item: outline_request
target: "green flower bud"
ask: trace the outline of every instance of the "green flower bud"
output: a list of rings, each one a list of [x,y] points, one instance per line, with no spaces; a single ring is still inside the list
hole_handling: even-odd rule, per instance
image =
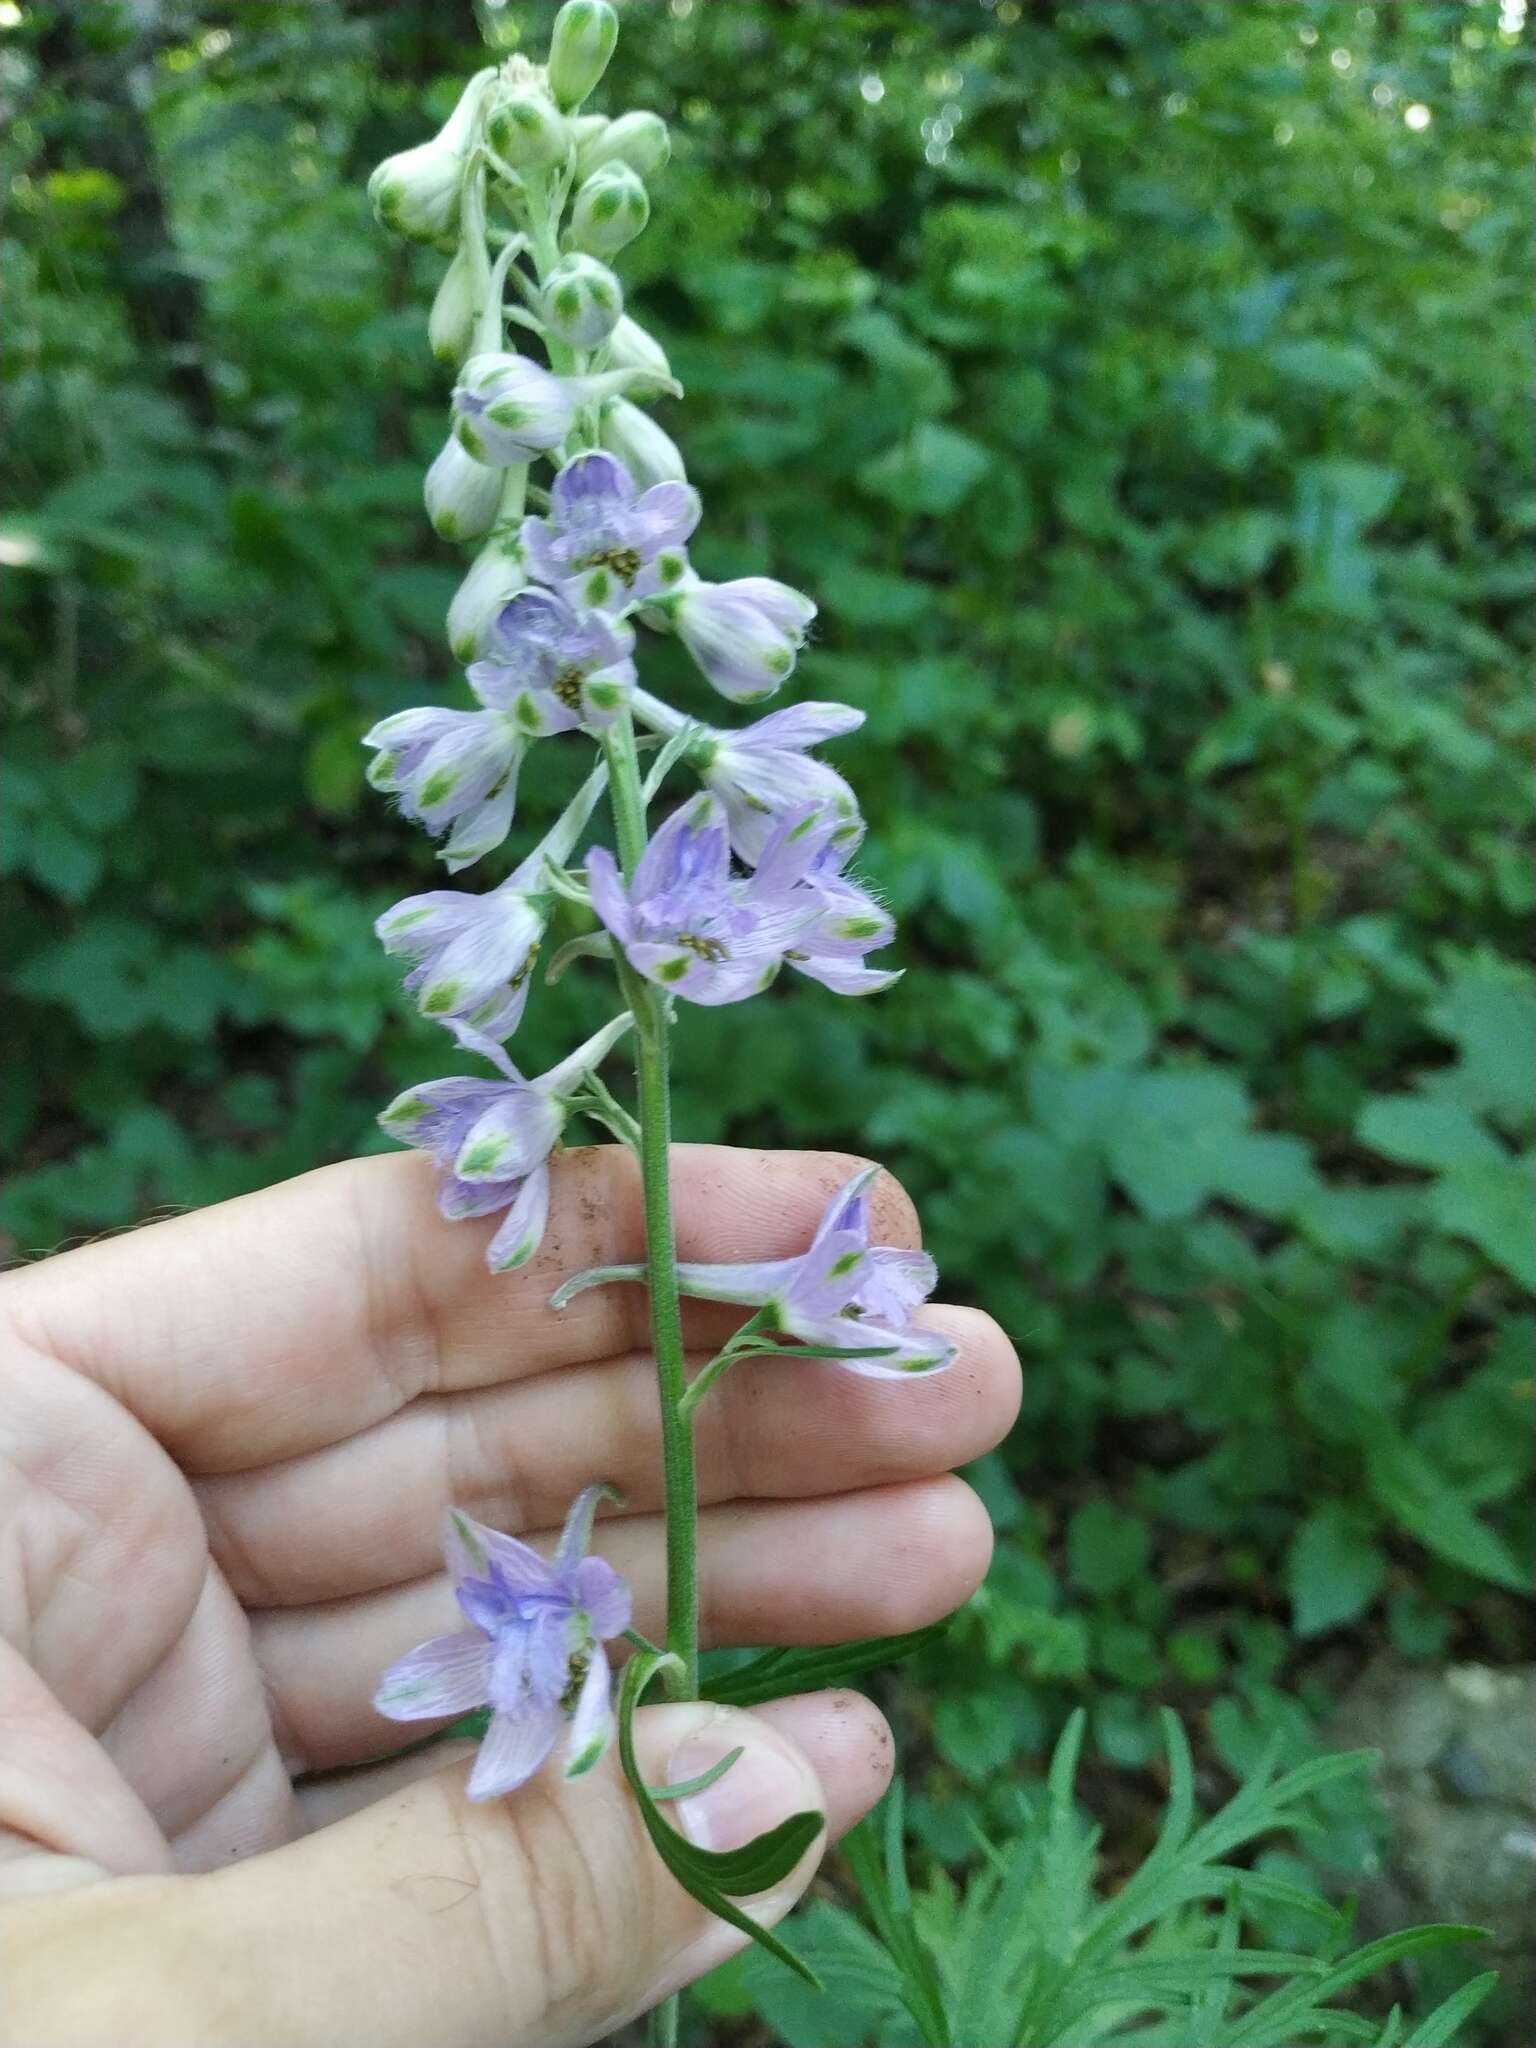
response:
[[[368,191],[375,215],[382,225],[411,239],[439,242],[452,235],[456,228],[465,164],[486,90],[496,73],[492,67],[477,74],[466,87],[448,121],[434,138],[410,150],[398,153],[378,165],[369,180]]]
[[[483,173],[477,171],[466,186],[463,199],[459,246],[440,283],[429,317],[428,338],[433,355],[455,369],[471,353],[478,316],[491,291],[491,268],[485,245],[485,194]]]
[[[578,152],[596,136],[601,134],[609,124],[609,117],[602,114],[579,114],[571,117],[570,127]]]
[[[643,230],[649,217],[649,199],[643,182],[627,165],[615,162],[595,173],[580,186],[576,194],[566,237],[569,247],[606,258],[615,255]]]
[[[470,455],[452,433],[426,475],[423,493],[427,511],[435,531],[446,540],[472,540],[491,529],[505,484],[501,470],[482,464]]]
[[[621,459],[641,489],[662,481],[687,481],[682,454],[670,436],[642,409],[624,398],[616,398],[605,405],[600,419],[599,440],[601,447]]]
[[[618,18],[609,0],[565,0],[553,24],[548,67],[551,88],[559,105],[568,111],[579,105],[600,81],[612,56],[618,33]]]
[[[607,340],[623,312],[622,287],[612,271],[592,257],[575,252],[563,258],[552,269],[543,287],[541,309],[547,329],[575,349],[592,350]]]
[[[655,113],[635,109],[605,123],[603,128],[578,146],[577,175],[583,179],[607,163],[623,162],[643,178],[653,177],[665,167],[670,157],[670,136],[666,123]]]
[[[466,665],[488,653],[491,630],[505,603],[528,583],[516,524],[495,530],[470,567],[449,608],[446,621],[447,640],[455,659]]]
[[[506,53],[515,49],[520,37],[520,28],[508,0],[474,0],[474,10],[483,39],[490,48]]]
[[[564,161],[571,143],[569,125],[545,90],[537,85],[525,84],[497,101],[486,125],[491,146],[503,160],[518,170],[541,168]]]
[[[609,363],[616,368],[629,368],[649,372],[659,377],[671,377],[671,367],[664,349],[646,330],[626,314],[620,316],[609,337]]]

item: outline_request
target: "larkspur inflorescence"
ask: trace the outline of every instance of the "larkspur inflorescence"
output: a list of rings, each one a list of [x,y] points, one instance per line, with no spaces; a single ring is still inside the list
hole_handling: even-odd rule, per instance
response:
[[[794,673],[817,613],[812,599],[768,575],[711,583],[688,560],[702,508],[676,444],[643,405],[678,390],[663,347],[632,317],[611,264],[650,216],[647,186],[671,153],[665,123],[645,109],[609,118],[579,111],[610,61],[618,22],[606,0],[569,0],[557,18],[548,68],[515,54],[473,79],[440,136],[381,165],[371,184],[381,222],[452,251],[430,320],[430,347],[454,372],[446,440],[427,480],[427,510],[440,536],[480,544],[446,621],[473,703],[400,710],[369,731],[370,781],[435,838],[450,874],[488,860],[513,832],[520,770],[537,741],[552,769],[583,738],[599,753],[553,828],[492,887],[430,890],[397,903],[376,926],[421,1011],[491,1070],[409,1087],[382,1114],[385,1131],[433,1160],[445,1217],[499,1217],[486,1251],[493,1272],[526,1266],[538,1252],[550,1206],[549,1161],[569,1117],[593,1119],[639,1155],[645,1201],[647,1263],[577,1276],[554,1299],[621,1277],[648,1283],[661,1403],[669,1556],[666,1652],[632,1638],[679,1697],[698,1691],[697,1542],[691,1411],[714,1378],[738,1361],[794,1349],[887,1377],[942,1369],[954,1348],[912,1319],[935,1281],[931,1260],[870,1244],[870,1168],[841,1191],[803,1255],[748,1267],[678,1267],[667,1177],[669,1032],[676,1002],[732,1004],[766,991],[785,967],[844,995],[873,993],[898,977],[865,961],[894,937],[892,918],[848,871],[865,831],[855,791],[811,750],[861,725],[857,709],[812,701],[722,729],[637,687],[641,630],[674,635],[718,695],[740,704],[771,698]],[[489,1706],[492,1718],[469,1787],[476,1798],[511,1789],[542,1765],[568,1724],[567,1771],[581,1773],[600,1756],[613,1721],[604,1641],[629,1630],[629,1596],[616,1572],[585,1554],[600,1485],[578,1499],[551,1565],[525,1544],[451,1513],[446,1538],[450,1576],[469,1628],[420,1646],[389,1669],[375,1705],[394,1719],[439,1718]],[[533,994],[540,943],[559,899],[585,908],[593,928],[556,957],[602,959],[619,977],[621,1011],[545,1075],[526,1080],[506,1049]],[[689,1390],[678,1322],[679,1290],[757,1307],[758,1313]],[[639,1114],[618,1103],[597,1071],[618,1039],[633,1032]],[[649,806],[678,771],[701,783],[650,832]],[[617,849],[579,848],[606,793]],[[699,1872],[678,1875],[724,1908]]]

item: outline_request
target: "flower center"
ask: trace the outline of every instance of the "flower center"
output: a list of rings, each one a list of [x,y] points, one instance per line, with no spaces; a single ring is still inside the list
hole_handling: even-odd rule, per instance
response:
[[[584,557],[577,565],[581,570],[601,566],[609,568],[628,586],[632,586],[642,566],[642,556],[635,547],[611,547],[596,551]]]
[[[573,664],[568,664],[557,673],[550,686],[552,692],[566,708],[574,711],[580,708],[582,686],[585,679],[585,671]]]
[[[677,934],[677,943],[703,960],[711,964],[719,964],[730,960],[729,952],[725,945],[717,939],[688,933]]]

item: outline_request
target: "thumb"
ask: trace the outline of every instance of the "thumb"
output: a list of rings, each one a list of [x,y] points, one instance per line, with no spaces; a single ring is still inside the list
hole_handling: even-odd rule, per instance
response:
[[[99,2039],[92,2027],[109,2010],[119,2038],[212,2048],[259,2041],[263,2048],[332,2048],[335,2042],[367,2041],[371,2048],[558,2048],[591,2042],[724,1960],[745,1941],[678,1887],[656,1854],[613,1754],[576,1782],[548,1771],[508,1798],[474,1806],[466,1799],[464,1761],[433,1769],[353,1815],[293,1844],[203,1877],[128,1880],[78,1893],[73,1917],[62,1904],[23,1950],[36,1982],[75,2002],[39,2039],[64,2044]],[[805,1809],[821,1810],[839,1833],[878,1797],[889,1771],[890,1738],[876,1709],[856,1694],[805,1695],[750,1714],[694,1702],[643,1710],[636,1718],[636,1753],[649,1784],[690,1781],[738,1746],[743,1753],[720,1780],[673,1806],[672,1819],[699,1846],[728,1850]],[[778,1888],[741,1904],[764,1925],[779,1921],[804,1891],[829,1839],[825,1833]],[[72,1939],[91,1958],[86,1985],[66,1925],[85,1914]]]

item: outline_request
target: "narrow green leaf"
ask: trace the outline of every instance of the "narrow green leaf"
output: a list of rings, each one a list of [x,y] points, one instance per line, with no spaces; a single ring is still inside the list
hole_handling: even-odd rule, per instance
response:
[[[791,1694],[843,1684],[874,1669],[896,1661],[937,1640],[946,1626],[941,1623],[906,1634],[817,1648],[782,1648],[766,1651],[742,1668],[703,1678],[700,1696],[721,1704],[746,1707]]]
[[[620,1689],[618,1740],[622,1767],[638,1804],[647,1833],[666,1867],[684,1889],[716,1916],[743,1932],[818,1989],[821,1981],[786,1944],[732,1902],[735,1897],[753,1896],[780,1882],[798,1864],[824,1826],[823,1816],[813,1812],[797,1813],[735,1851],[711,1852],[693,1845],[665,1819],[641,1773],[634,1747],[634,1716],[648,1683],[672,1660],[666,1653],[640,1652],[626,1665]]]

